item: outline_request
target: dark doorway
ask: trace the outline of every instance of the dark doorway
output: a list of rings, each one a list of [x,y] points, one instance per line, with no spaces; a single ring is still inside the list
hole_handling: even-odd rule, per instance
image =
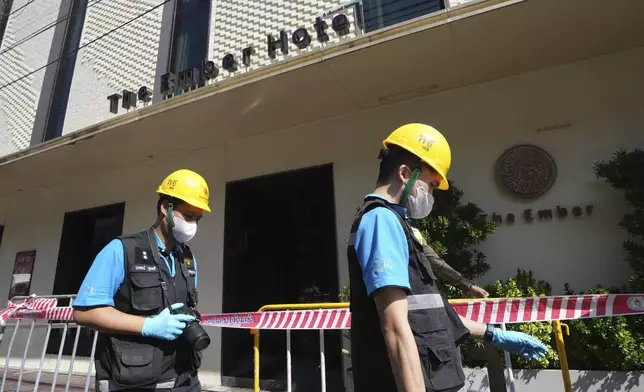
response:
[[[227,184],[226,192],[223,305],[223,312],[255,311],[265,304],[277,304],[337,301],[338,286],[336,231],[332,164],[283,173]],[[251,387],[253,374],[252,338],[247,330],[222,329],[222,383],[227,386]],[[293,392],[320,390],[319,352],[319,333],[315,331],[293,331],[292,335],[292,370]],[[261,331],[260,387],[264,390],[286,390],[286,335],[284,331]],[[333,331],[325,333],[325,345],[328,392],[343,391],[340,332]]]
[[[53,295],[73,294],[77,293],[94,259],[101,249],[117,236],[121,235],[122,231],[125,203],[119,203],[90,209],[65,213],[57,266],[54,282]],[[91,331],[82,328],[76,355],[89,357],[93,338]],[[54,329],[51,334],[47,350],[49,354],[57,354],[59,349],[63,331]],[[72,329],[67,334],[63,351],[63,355],[71,355],[75,338],[76,329]],[[65,306],[69,303],[59,300],[59,306]]]

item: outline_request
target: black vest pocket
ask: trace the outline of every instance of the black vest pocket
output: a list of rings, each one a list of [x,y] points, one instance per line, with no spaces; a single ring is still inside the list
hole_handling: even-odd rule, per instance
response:
[[[421,341],[424,340],[425,336],[433,331],[436,331],[448,329],[451,325],[445,308],[436,308],[432,309],[410,310],[408,318],[411,328],[415,336],[421,338]]]
[[[455,354],[457,349],[447,329],[429,332],[425,337],[425,342],[418,347],[426,385],[433,391],[453,390],[464,385],[464,374],[458,359],[461,357]]]
[[[161,282],[158,273],[144,272],[133,272],[130,274],[132,285],[132,293],[131,300],[132,308],[142,314],[147,315],[156,314],[162,306],[162,295]]]
[[[129,341],[120,341],[113,341],[114,357],[115,363],[112,364],[112,375],[113,381],[123,386],[142,386],[157,383],[166,370],[164,364],[163,352],[159,348],[146,344]]]

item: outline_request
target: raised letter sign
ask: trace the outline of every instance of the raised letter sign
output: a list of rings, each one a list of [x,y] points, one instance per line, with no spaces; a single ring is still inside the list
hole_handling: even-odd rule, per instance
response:
[[[251,46],[244,49],[243,48],[242,55],[242,63],[246,66],[250,66],[251,64],[251,56],[255,54],[255,49]]]
[[[288,54],[288,43],[286,31],[280,31],[280,36],[279,40],[274,40],[271,34],[267,36],[268,55],[271,59],[275,59],[275,52],[278,47],[284,55]]]
[[[136,93],[127,90],[123,90],[123,92],[122,107],[127,110],[128,110],[132,107],[136,107],[137,97]]]
[[[337,14],[332,20],[332,28],[339,36],[343,36],[348,34],[350,30],[350,24],[348,19],[346,15],[342,14]]]
[[[311,37],[307,30],[304,28],[299,28],[293,32],[292,37],[292,41],[298,48],[299,49],[304,49],[310,45],[311,41]]]
[[[170,72],[161,76],[161,82],[160,93],[164,96],[171,95],[169,94],[174,94],[176,87],[176,75]]]
[[[502,216],[499,214],[493,213],[492,217],[492,221],[496,223],[501,224],[502,222]]]
[[[540,220],[543,219],[550,219],[553,217],[552,210],[550,209],[546,209],[542,210],[539,210],[538,212],[538,216]]]
[[[206,61],[203,66],[204,72],[204,78],[207,80],[212,80],[217,78],[219,74],[219,69],[215,64],[213,61]]]
[[[532,209],[525,209],[523,213],[524,217],[525,218],[527,222],[531,222],[535,219],[534,218],[532,214]]]
[[[559,218],[563,218],[567,217],[568,213],[567,209],[559,206],[556,207],[556,208]]]
[[[225,55],[222,61],[222,67],[226,70],[230,72],[234,72],[238,70],[237,62],[235,59],[233,54],[228,54],[226,55]]]
[[[325,31],[328,26],[328,25],[322,18],[318,17],[317,16],[314,26],[316,32],[317,38],[320,42],[326,42],[330,39],[328,35]]]
[[[121,97],[121,95],[119,94],[113,94],[107,97],[110,103],[110,112],[114,114],[118,114],[118,104]]]
[[[147,88],[146,86],[142,86],[138,91],[137,95],[139,100],[147,103],[148,101],[149,103],[152,99],[152,91]]]
[[[572,211],[574,216],[577,217],[581,216],[582,215],[582,211],[581,207],[577,206],[575,207],[574,207]]]
[[[199,84],[200,79],[199,76],[199,70],[194,67],[187,70],[183,71],[179,74],[179,90],[182,91],[193,88],[196,88]]]

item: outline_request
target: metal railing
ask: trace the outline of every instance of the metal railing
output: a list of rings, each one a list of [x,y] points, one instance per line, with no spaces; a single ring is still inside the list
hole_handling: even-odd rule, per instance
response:
[[[350,304],[347,302],[342,303],[293,304],[274,304],[262,306],[257,312],[262,312],[280,310],[306,310],[329,309],[336,309],[349,308]],[[256,329],[251,329],[251,333],[254,337],[253,341],[254,363],[253,386],[254,392],[260,392],[260,354],[259,350],[260,338],[260,332]],[[291,330],[287,328],[286,333],[287,390],[287,392],[292,392],[292,378],[291,355]],[[325,360],[324,337],[324,330],[320,328],[320,358],[321,380],[322,392],[326,392],[326,371]]]
[[[51,392],[54,392],[57,383],[63,357],[63,353],[68,331],[75,328],[76,330],[71,356],[69,358],[69,365],[65,387],[65,392],[70,389],[78,345],[82,326],[77,325],[70,321],[44,320],[30,320],[16,319],[0,327],[0,344],[3,340],[4,332],[8,329],[13,329],[8,345],[3,369],[2,382],[0,386],[0,392],[4,391],[7,384],[7,380],[10,369],[11,357],[15,343],[21,329],[29,328],[21,360],[18,377],[15,388],[19,392],[27,365],[27,358],[34,331],[45,329],[45,337],[34,383],[34,391],[38,391],[46,361],[48,348],[52,330],[62,330],[60,342],[56,359],[51,387]],[[85,375],[84,391],[88,392],[92,373],[92,364],[94,357],[98,333],[93,330],[93,342],[87,371]],[[76,295],[53,295],[36,297],[42,299],[69,300],[68,308],[72,307]],[[34,297],[13,297],[11,302],[26,301]]]

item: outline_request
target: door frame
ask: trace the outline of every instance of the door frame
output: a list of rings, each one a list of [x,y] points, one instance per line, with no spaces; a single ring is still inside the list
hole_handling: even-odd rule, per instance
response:
[[[224,216],[224,244],[222,274],[225,280],[226,253],[225,248],[227,243],[226,238],[226,221],[229,217],[226,213],[229,197],[228,199],[229,186],[243,182],[261,179],[298,172],[327,167],[330,169],[331,178],[330,185],[330,195],[332,196],[329,201],[330,212],[333,216],[332,235],[335,258],[335,286],[337,291],[341,291],[340,282],[340,258],[338,252],[338,225],[335,186],[335,166],[332,162],[327,163],[296,168],[234,180],[226,182]],[[221,385],[226,387],[241,388],[253,388],[254,380],[251,378],[225,376],[223,371],[224,359],[223,344],[220,348],[220,356],[221,360],[220,365]],[[278,390],[286,390],[287,387],[285,382],[273,379],[261,378],[260,372],[260,389],[265,391]],[[344,360],[340,353],[340,364],[343,375],[344,372]],[[222,286],[222,308],[227,294]],[[342,346],[342,336],[340,336],[340,346]]]

